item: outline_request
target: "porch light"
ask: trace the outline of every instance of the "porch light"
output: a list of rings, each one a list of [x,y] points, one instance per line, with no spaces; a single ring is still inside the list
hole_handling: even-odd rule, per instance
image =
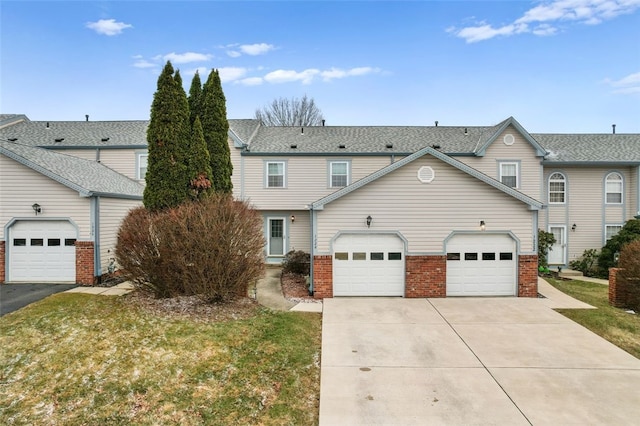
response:
[[[485,222],[486,221],[482,220],[480,222],[480,229],[481,231],[485,231],[486,227]]]
[[[369,214],[366,219],[366,223],[368,228],[370,227],[372,220],[372,218]]]
[[[291,223],[294,223],[295,221],[295,215],[291,215],[290,217]]]
[[[32,206],[32,208],[34,211],[36,216],[40,213],[42,212],[41,207],[38,203],[34,203]]]
[[[572,231],[575,232],[577,227],[578,226],[574,223],[571,228]]]

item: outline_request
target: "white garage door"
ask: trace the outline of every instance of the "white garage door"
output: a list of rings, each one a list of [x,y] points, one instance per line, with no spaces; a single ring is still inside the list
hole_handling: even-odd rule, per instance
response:
[[[333,288],[334,296],[404,296],[404,281],[405,273],[404,250],[404,243],[398,236],[387,234],[346,234],[341,236],[334,242],[333,265]]]
[[[76,228],[67,221],[18,221],[9,229],[9,263],[8,280],[15,282],[75,282],[75,254]]]
[[[475,234],[473,235],[457,235],[451,238],[447,245],[447,296],[516,296],[516,249],[514,240],[509,235],[497,235]]]

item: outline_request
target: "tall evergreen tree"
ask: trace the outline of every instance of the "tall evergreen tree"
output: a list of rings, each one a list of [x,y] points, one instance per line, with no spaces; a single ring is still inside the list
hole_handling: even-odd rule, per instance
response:
[[[189,101],[190,117],[190,122],[193,127],[196,117],[202,115],[202,85],[198,70],[197,69],[194,76],[190,87],[188,101]]]
[[[174,73],[173,65],[168,61],[158,79],[157,88],[151,107],[151,118],[147,131],[148,153],[148,163],[143,201],[146,208],[152,210],[158,210],[179,205],[190,197],[190,175],[187,161],[190,145],[191,132],[189,122],[189,110],[187,98],[182,85],[182,80],[178,71]]]
[[[201,119],[205,139],[211,160],[212,178],[213,187],[216,192],[227,193],[231,193],[232,189],[231,176],[233,167],[230,158],[230,151],[228,143],[228,131],[229,127],[226,112],[226,100],[221,86],[221,82],[218,70],[213,69],[210,73],[203,88],[202,99],[202,110]]]
[[[210,157],[204,137],[200,118],[196,115],[192,128],[192,132],[190,152],[188,159],[188,165],[191,175],[190,186],[192,199],[200,199],[209,192],[212,187],[211,178],[212,175],[210,163]]]

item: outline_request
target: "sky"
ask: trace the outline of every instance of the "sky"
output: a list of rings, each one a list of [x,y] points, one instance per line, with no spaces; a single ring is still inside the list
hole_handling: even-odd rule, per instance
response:
[[[160,71],[168,60],[180,71],[187,92],[196,69],[204,82],[211,69],[219,69],[229,118],[253,118],[256,110],[279,98],[312,97],[329,125],[377,126],[382,125],[425,125],[488,126],[513,116],[531,133],[609,133],[615,123],[617,133],[640,133],[640,0],[432,1],[76,1],[0,1],[0,114],[24,114],[32,120],[84,120],[87,113],[91,120],[147,120]]]

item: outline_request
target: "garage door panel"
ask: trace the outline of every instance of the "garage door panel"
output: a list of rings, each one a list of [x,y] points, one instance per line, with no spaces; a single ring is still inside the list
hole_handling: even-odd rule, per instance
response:
[[[338,238],[334,244],[333,277],[334,296],[404,296],[404,242],[395,235],[383,234],[347,234]]]
[[[502,234],[483,234],[479,235],[456,235],[447,244],[447,296],[511,296],[516,294],[516,282],[515,243],[510,236]]]
[[[76,229],[70,222],[66,221],[17,221],[9,230],[9,263],[8,280],[18,282],[75,282],[75,247]]]

